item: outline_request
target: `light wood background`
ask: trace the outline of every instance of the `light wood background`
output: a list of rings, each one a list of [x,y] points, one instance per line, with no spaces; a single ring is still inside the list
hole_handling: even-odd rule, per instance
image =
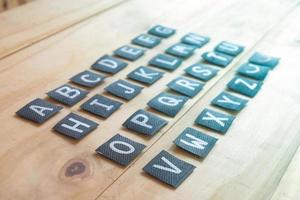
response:
[[[207,0],[203,1],[185,0],[166,0],[96,1],[40,0],[0,14],[0,82],[0,119],[2,127],[0,133],[1,138],[0,153],[0,199],[49,199],[53,200],[68,199],[138,199],[149,199],[179,200],[184,199],[227,200],[239,199],[248,200],[299,200],[299,172],[300,116],[300,86],[298,59],[300,52],[299,1],[295,0],[254,1],[240,0]],[[146,31],[152,26],[159,23],[176,28],[178,32],[171,38],[163,41],[161,45],[147,52],[144,57],[133,63],[119,73],[107,79],[104,84],[90,91],[89,98],[97,93],[103,94],[103,88],[115,80],[123,78],[137,66],[146,64],[151,57],[177,41],[186,33],[191,31],[210,36],[212,40],[208,45],[198,51],[177,70],[168,74],[152,86],[146,88],[133,100],[125,104],[106,121],[81,111],[79,107],[87,98],[73,107],[63,109],[60,113],[41,126],[30,123],[15,116],[14,112],[33,99],[39,97],[46,98],[46,92],[67,82],[71,76],[89,67],[97,58],[129,42],[135,36]],[[183,73],[185,67],[200,60],[201,53],[210,50],[223,39],[247,46],[245,52],[234,60],[230,66],[220,71],[219,75],[207,83],[200,94],[188,102],[179,114],[174,118],[163,117],[170,123],[151,139],[146,138],[121,128],[121,124],[134,112],[140,108],[146,108],[146,102],[152,97],[166,89],[166,83]],[[253,51],[261,51],[281,58],[280,65],[269,74],[260,92],[237,117],[227,134],[223,136],[194,125],[193,121],[203,108],[210,107],[209,102],[224,89],[227,82],[234,76],[236,67],[246,61]],[[142,169],[162,148],[197,167],[190,177],[176,190],[165,185],[142,172]],[[123,168],[108,160],[94,154],[94,150],[116,133],[120,133],[139,142],[146,144],[147,148],[129,167]],[[172,142],[181,131],[188,125],[220,139],[215,147],[206,159],[200,160],[174,147]],[[71,110],[100,123],[100,127],[78,143],[53,132],[51,128]],[[70,177],[65,177],[65,170],[75,162],[80,162],[86,166],[86,170],[81,174]],[[30,16],[28,21],[25,16]]]

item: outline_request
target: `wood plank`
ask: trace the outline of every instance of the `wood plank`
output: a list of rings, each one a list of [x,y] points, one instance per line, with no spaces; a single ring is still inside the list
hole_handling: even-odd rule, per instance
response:
[[[289,166],[281,180],[279,185],[276,190],[273,196],[272,195],[272,200],[296,200],[300,198],[299,194],[300,186],[299,175],[300,177],[300,149],[299,147],[293,158]]]
[[[276,189],[275,194],[272,199],[293,200],[299,199],[299,149],[290,167],[289,164],[300,143],[299,131],[300,127],[300,93],[296,85],[300,85],[300,80],[298,76],[300,69],[295,67],[298,62],[298,56],[300,52],[298,39],[300,35],[298,23],[300,8],[297,8],[286,20],[256,46],[252,51],[263,51],[282,58],[281,63],[278,68],[271,72],[259,94],[251,100],[246,109],[241,112],[226,136],[219,136],[219,140],[215,148],[205,160],[199,160],[170,144],[183,129],[183,127],[191,126],[211,135],[216,135],[211,131],[195,126],[193,121],[202,109],[209,106],[209,102],[224,89],[225,84],[235,75],[235,69],[232,70],[211,90],[178,122],[155,144],[155,148],[150,149],[108,189],[97,198],[97,200],[112,199],[162,199],[169,200],[190,199],[229,200],[236,199],[259,200],[270,199]],[[198,167],[184,184],[174,190],[162,184],[143,173],[141,169],[163,148],[180,158]],[[288,166],[289,168],[276,191],[277,186]],[[247,61],[243,59],[240,63]]]
[[[135,168],[136,162],[129,168],[122,168],[94,154],[93,150],[113,135],[119,132],[135,140],[145,144],[152,149],[160,150],[160,140],[162,135],[170,137],[169,129],[173,123],[180,119],[213,85],[217,83],[224,74],[234,67],[235,63],[222,71],[217,78],[207,84],[203,92],[198,96],[187,103],[185,107],[175,119],[167,118],[171,123],[151,140],[132,133],[116,126],[112,126],[111,122],[121,124],[132,113],[137,109],[145,107],[145,102],[151,97],[165,89],[165,83],[182,73],[182,68],[161,79],[158,83],[144,90],[137,98],[129,102],[108,120],[101,120],[80,111],[78,105],[69,109],[65,108],[61,113],[42,126],[37,126],[21,120],[13,115],[15,111],[29,101],[66,82],[68,78],[89,66],[100,56],[111,51],[128,42],[135,36],[145,31],[155,23],[166,24],[178,28],[178,34],[170,39],[164,41],[159,47],[147,52],[144,58],[132,64],[120,73],[110,78],[99,88],[91,92],[90,96],[103,91],[104,87],[117,79],[125,77],[133,68],[146,63],[153,56],[178,40],[185,32],[194,31],[213,37],[212,43],[197,53],[183,65],[186,66],[199,60],[201,52],[212,49],[220,40],[229,40],[246,45],[248,49],[254,46],[266,32],[295,6],[296,0],[283,3],[275,1],[271,4],[267,1],[252,2],[244,1],[227,1],[223,3],[216,1],[205,1],[201,2],[187,1],[183,6],[181,0],[167,1],[155,0],[148,3],[144,1],[135,0],[121,5],[111,10],[64,31],[25,50],[12,55],[0,61],[0,78],[2,86],[0,90],[1,111],[0,118],[4,124],[1,132],[0,161],[0,197],[6,199],[21,199],[25,196],[31,199],[94,199],[109,187],[128,169]],[[51,127],[71,110],[101,123],[99,129],[81,141],[77,143],[52,132]],[[68,177],[64,175],[66,168],[76,161],[81,162],[86,166],[86,170],[78,176]],[[145,155],[154,154],[147,151],[137,162],[139,167]],[[173,191],[165,193],[166,197],[179,194]],[[227,158],[218,157],[220,162],[228,162]],[[179,14],[177,9],[179,5],[182,10]],[[251,15],[241,15],[241,13],[251,13]],[[167,189],[160,185],[161,191]],[[150,181],[154,181],[146,177],[141,177]],[[204,98],[200,102],[208,102]],[[166,144],[171,145],[170,139]],[[140,167],[136,173],[140,173]]]
[[[90,1],[82,0],[78,0],[75,2],[72,0],[40,0],[0,14],[0,58],[4,57],[41,40],[67,28],[86,19],[105,11],[106,10],[121,3],[124,0],[88,0]],[[7,5],[10,7],[15,7],[15,3],[12,1]]]

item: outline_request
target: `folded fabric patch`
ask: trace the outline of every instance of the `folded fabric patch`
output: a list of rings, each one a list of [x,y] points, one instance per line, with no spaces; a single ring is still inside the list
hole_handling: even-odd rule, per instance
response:
[[[195,46],[195,47],[199,48],[203,46],[209,42],[210,40],[210,38],[205,36],[202,36],[198,34],[194,33],[189,33],[185,35],[181,38],[181,42],[186,44]]]
[[[143,169],[145,172],[158,179],[159,180],[176,188],[192,173],[195,168],[196,167],[192,165],[182,160],[181,160],[167,152],[168,151],[163,150],[146,165]]]
[[[115,96],[119,97],[126,100],[130,100],[132,99],[140,93],[143,88],[139,86],[128,82],[123,80],[119,80],[115,82],[114,82],[106,87],[105,90],[111,94]]]
[[[147,105],[152,108],[156,110],[169,116],[174,117],[182,108],[188,99],[187,97],[183,96],[175,95],[164,92],[162,92],[149,101]]]
[[[108,55],[104,55],[95,62],[92,66],[92,68],[99,71],[108,73],[113,74],[117,73],[118,72],[124,68],[128,65],[127,63],[116,58]]]
[[[182,43],[178,43],[171,46],[172,47],[167,48],[165,52],[169,54],[173,55],[177,57],[185,59],[191,56],[194,52],[196,48],[193,46],[186,44]]]
[[[142,151],[146,146],[140,143],[134,141],[126,137],[117,134],[96,149],[97,153],[102,155],[111,160],[112,160],[121,165],[126,166],[136,158]]]
[[[209,109],[204,109],[199,115],[196,120],[196,124],[209,128],[223,134],[225,134],[231,125],[235,117],[231,115],[229,115],[219,112]]]
[[[161,41],[161,39],[155,36],[147,34],[142,34],[138,36],[132,40],[132,43],[140,46],[148,48],[152,48],[158,45]]]
[[[176,30],[172,28],[160,25],[157,25],[153,27],[148,31],[148,33],[159,37],[166,38],[167,38],[173,35],[174,33],[175,35]]]
[[[101,84],[106,77],[103,75],[98,74],[91,72],[87,70],[84,71],[74,76],[70,79],[73,83],[86,87],[92,88],[97,86]]]
[[[55,125],[53,129],[57,132],[77,140],[81,139],[86,136],[86,135],[92,131],[97,128],[98,124],[88,119],[74,113],[70,113],[64,118]]]
[[[88,92],[72,86],[65,84],[47,93],[48,96],[57,101],[69,106],[73,106],[75,104],[80,101],[87,96]]]
[[[185,69],[185,72],[189,75],[202,81],[208,81],[217,75],[217,74],[219,70],[212,67],[212,66],[200,63],[195,63],[197,64],[194,64]]]
[[[144,56],[145,50],[140,48],[139,48],[128,45],[125,45],[121,47],[114,51],[114,54],[122,58],[126,59],[130,61],[134,61],[141,57],[143,54]]]
[[[279,58],[275,57],[274,57],[257,52],[256,52],[249,58],[249,62],[254,64],[261,65],[268,67],[272,69],[276,67],[279,62]]]
[[[123,126],[138,133],[144,134],[149,136],[153,136],[155,134],[163,127],[168,123],[167,121],[149,112],[143,111],[145,110],[140,109],[130,116],[123,124]]]
[[[227,87],[232,90],[241,94],[245,95],[249,97],[253,97],[257,94],[261,87],[263,83],[264,82],[253,80],[248,78],[237,76],[236,75],[227,85]]]
[[[63,108],[62,106],[58,106],[47,101],[39,98],[36,99],[30,102],[16,112],[17,115],[22,117],[28,120],[41,124],[43,123],[56,114]]]
[[[139,66],[141,67],[139,67],[128,74],[127,77],[133,80],[135,80],[141,83],[145,84],[150,85],[154,83],[158,80],[163,76],[164,72],[161,72],[157,70],[155,70],[149,67]]]
[[[218,52],[226,54],[232,56],[236,56],[240,54],[244,49],[244,47],[230,42],[224,41],[223,41],[217,45],[214,50]]]
[[[100,95],[95,95],[86,102],[83,104],[81,106],[82,109],[98,116],[105,118],[107,118],[118,109],[122,104],[122,103],[111,99]]]
[[[238,74],[252,78],[258,80],[264,80],[268,73],[270,68],[261,66],[260,65],[256,65],[251,63],[244,63],[244,64],[240,66],[238,70],[237,69]]]
[[[223,53],[215,52],[206,52],[202,54],[202,57],[206,62],[217,65],[224,68],[225,67],[231,63],[233,59],[233,57],[229,55]]]
[[[174,143],[179,147],[198,157],[202,158],[206,157],[211,150],[214,146],[218,139],[208,135],[200,132],[195,129],[187,127],[174,141]]]
[[[204,84],[198,81],[193,80],[183,77],[178,77],[167,84],[168,87],[173,90],[179,93],[192,98],[193,97],[197,95],[202,89],[204,85]]]
[[[218,96],[213,99],[211,103],[214,105],[219,107],[222,108],[234,111],[239,111],[243,109],[246,105],[248,101],[245,99],[238,97],[227,92],[223,92],[218,95]]]
[[[158,54],[149,61],[149,65],[150,65],[163,69],[167,70],[172,71],[176,69],[181,65],[182,61],[180,58],[176,58],[176,57],[164,54]]]

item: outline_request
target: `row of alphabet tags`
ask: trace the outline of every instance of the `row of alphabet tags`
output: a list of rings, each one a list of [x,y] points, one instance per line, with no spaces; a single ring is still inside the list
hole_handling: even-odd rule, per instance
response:
[[[197,95],[201,90],[204,83],[183,77],[179,77],[167,84],[169,88],[181,95],[176,95],[165,92],[159,94],[148,102],[148,106],[166,115],[173,117],[181,110],[187,100]],[[193,166],[173,156],[166,151],[162,152],[143,168],[146,172],[171,185],[176,187],[194,170]],[[181,42],[170,47],[166,50],[166,54],[159,54],[149,61],[149,65],[165,70],[172,71],[180,66],[182,59],[186,59],[192,55],[195,49],[201,47],[208,42],[209,38],[190,33],[182,38]],[[98,148],[97,152],[123,165],[128,165],[146,146],[118,134]],[[190,128],[186,128],[173,143],[199,157],[205,157],[213,147],[217,139]],[[162,127],[169,122],[149,112],[138,110],[122,125],[133,131],[151,136],[158,132]],[[75,113],[71,113],[55,125],[54,129],[58,132],[76,139],[80,139],[96,128],[98,124]],[[21,116],[37,122],[42,123],[59,111],[63,107],[52,104],[41,99],[35,99],[16,113]],[[243,47],[226,42],[221,42],[213,52],[204,53],[202,57],[208,62],[225,68],[232,60],[232,59],[243,51]],[[108,117],[120,107],[122,103],[100,95],[96,95],[80,106],[84,110],[104,118]],[[205,109],[197,118],[196,123],[222,133],[226,132],[235,117]],[[166,38],[174,34],[176,30],[158,25],[149,30],[148,34],[141,34],[133,40],[133,44],[148,48],[152,48],[160,43],[162,38]],[[68,85],[64,85],[48,93],[51,98],[70,106],[74,105],[86,96],[87,92]],[[130,100],[140,93],[143,88],[123,80],[119,80],[106,87],[106,91],[122,99]],[[149,67],[141,66],[128,74],[128,78],[150,86],[163,76],[164,72]],[[105,73],[114,74],[126,67],[127,63],[109,55],[104,55],[91,68]],[[261,86],[260,82],[240,77],[228,84],[228,88],[249,96],[254,96]],[[248,101],[227,93],[223,93],[213,100],[212,104],[231,110],[241,110]],[[208,81],[216,75],[218,70],[208,65],[198,63],[185,69],[186,74],[202,81]],[[88,71],[84,71],[71,78],[71,82],[87,87],[94,87],[98,85],[104,80],[105,76]],[[262,80],[268,71],[265,67],[248,63],[239,68],[239,74]],[[136,60],[143,55],[145,50],[131,46],[126,45],[113,52],[119,57],[132,61]],[[250,59],[251,63],[260,62],[264,58],[262,54],[257,54]]]

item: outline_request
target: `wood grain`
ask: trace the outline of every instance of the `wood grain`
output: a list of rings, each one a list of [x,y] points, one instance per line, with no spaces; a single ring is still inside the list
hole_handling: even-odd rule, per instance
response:
[[[154,0],[150,2],[133,0],[116,7],[61,32],[0,61],[0,78],[2,87],[0,89],[0,120],[4,123],[1,132],[0,161],[0,199],[67,199],[152,199],[263,199],[271,195],[289,162],[299,142],[296,132],[299,128],[299,92],[297,88],[297,71],[294,67],[297,52],[288,41],[286,52],[281,48],[289,34],[279,37],[282,26],[272,36],[264,37],[297,5],[297,1],[260,1],[254,2],[232,0],[221,3],[217,1],[185,1],[184,5],[181,0],[168,1]],[[13,113],[29,101],[37,97],[45,97],[44,93],[64,83],[73,75],[87,68],[99,57],[127,43],[135,36],[145,31],[157,22],[178,28],[178,33],[153,50],[147,51],[145,56],[105,82],[102,86],[90,92],[89,96],[103,92],[104,87],[117,79],[125,77],[127,73],[139,65],[146,64],[151,57],[177,41],[186,32],[193,31],[212,37],[212,42],[184,63],[182,67],[160,80],[154,85],[145,89],[141,94],[124,106],[107,120],[101,120],[79,110],[79,105],[64,110],[44,125],[38,126],[16,117]],[[173,147],[172,140],[187,126],[192,126],[192,122],[200,111],[209,104],[210,99],[221,91],[232,76],[239,60],[245,58],[256,48],[284,58],[281,64],[269,77],[260,93],[238,117],[228,134],[223,137],[207,130],[204,131],[220,139],[216,147],[206,160],[200,161]],[[165,84],[179,75],[183,74],[183,69],[190,64],[199,61],[202,51],[211,50],[220,40],[228,40],[247,46],[246,52],[227,68],[222,70],[216,78],[209,82],[197,97],[189,101],[181,112],[174,119],[165,117],[170,123],[154,137],[149,139],[121,128],[121,123],[139,108],[145,108],[145,103],[153,96],[166,89]],[[196,165],[198,169],[177,190],[173,190],[141,172],[142,167],[162,149],[167,149],[177,156]],[[118,132],[148,146],[145,152],[128,168],[123,168],[93,153],[96,148]],[[54,133],[50,129],[71,110],[100,123],[100,127],[78,143]],[[73,167],[75,162],[84,165],[86,170],[82,173],[74,176],[66,176],[66,168]],[[290,80],[286,85],[282,84],[283,80]],[[258,47],[263,40],[267,42]],[[280,98],[283,93],[286,97]]]
[[[54,0],[50,1],[46,0],[39,0],[3,13],[0,16],[0,58],[4,57],[10,54],[50,36],[55,33],[60,31],[106,10],[122,2],[124,0],[75,0],[77,1],[69,0]],[[6,4],[10,7],[15,7],[16,1],[10,1]]]

